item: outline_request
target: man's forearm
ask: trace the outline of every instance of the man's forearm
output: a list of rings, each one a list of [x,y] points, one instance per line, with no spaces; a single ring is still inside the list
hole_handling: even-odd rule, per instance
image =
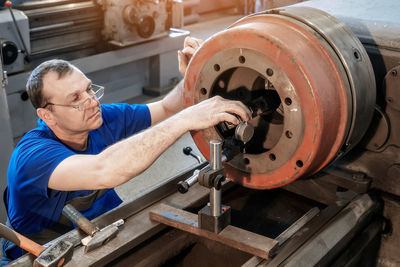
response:
[[[109,147],[98,155],[100,161],[104,163],[102,169],[102,175],[104,179],[104,187],[110,188],[121,184],[136,176],[145,170],[170,146],[181,136],[188,130],[184,123],[178,115],[170,118],[140,133],[119,142]]]
[[[167,94],[162,101],[162,105],[163,105],[165,111],[167,112],[168,116],[175,114],[180,111],[184,108],[184,102],[183,98],[184,86],[184,80],[182,79],[169,94]]]
[[[222,121],[226,121],[233,124],[239,124],[238,115],[242,120],[247,121],[251,118],[251,112],[239,101],[230,101],[217,96],[203,101],[186,109],[146,130],[113,145],[109,147],[99,154],[95,155],[73,155],[63,160],[54,170],[49,180],[48,187],[52,189],[65,191],[97,189],[114,187],[121,184],[138,175],[151,165],[159,156],[183,134],[189,130],[193,130],[197,131],[211,127]]]

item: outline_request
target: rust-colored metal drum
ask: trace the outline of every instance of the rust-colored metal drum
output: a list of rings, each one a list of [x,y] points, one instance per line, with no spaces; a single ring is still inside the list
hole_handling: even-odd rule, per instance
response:
[[[259,114],[249,122],[255,129],[254,135],[251,141],[245,144],[245,150],[226,164],[228,178],[247,187],[262,189],[280,187],[304,176],[314,174],[350,150],[362,137],[369,125],[374,109],[376,91],[373,71],[367,54],[359,41],[343,23],[328,14],[316,9],[303,7],[291,7],[252,15],[238,21],[225,30],[207,39],[191,60],[185,79],[185,95],[186,107],[216,95],[220,95],[226,98],[240,100],[248,106],[262,99],[265,103],[275,96],[277,104],[273,110]],[[212,139],[225,139],[217,127],[198,132],[192,132],[195,143],[207,158],[209,154],[208,142]]]

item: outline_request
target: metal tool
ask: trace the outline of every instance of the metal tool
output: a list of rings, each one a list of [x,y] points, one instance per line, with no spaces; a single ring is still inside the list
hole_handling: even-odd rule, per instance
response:
[[[185,155],[189,155],[195,158],[198,162],[198,163],[202,163],[202,158],[198,155],[197,155],[192,152],[194,150],[189,146],[183,148],[183,152]]]
[[[29,56],[27,47],[23,38],[17,22],[14,15],[12,8],[12,2],[10,1],[6,1],[5,4],[9,11],[16,29],[21,43],[22,43],[24,50],[22,51],[25,55],[25,58],[26,62],[30,62],[31,61],[30,56]]]
[[[200,229],[204,229],[216,233],[221,232],[226,226],[230,224],[231,218],[231,210],[229,206],[221,205],[221,197],[222,191],[221,192],[222,183],[225,181],[226,175],[225,169],[222,165],[222,141],[218,140],[212,140],[210,143],[210,164],[199,172],[198,179],[199,184],[210,189],[210,202],[198,212],[198,224]]]
[[[235,137],[236,139],[245,143],[249,142],[252,138],[254,134],[254,127],[246,122],[241,122],[236,126],[235,131]]]
[[[89,235],[81,240],[81,242],[85,247],[85,252],[88,252],[99,247],[103,245],[117,235],[118,231],[118,227],[125,222],[121,219],[101,229],[93,223],[91,222],[70,204],[67,204],[63,209],[62,214],[75,224],[82,230]]]
[[[61,266],[69,261],[72,257],[74,245],[67,241],[61,240],[57,242],[46,248],[29,239],[13,230],[1,223],[0,224],[0,236],[12,242],[37,257],[34,262],[33,266]]]
[[[243,147],[244,143],[243,141],[236,138],[229,138],[224,140],[223,145],[223,150],[220,161],[223,162],[228,162],[241,152]],[[185,180],[178,182],[177,186],[178,190],[181,194],[188,192],[189,188],[197,182],[199,177],[200,172],[205,172],[211,168],[211,164],[209,164],[201,169],[195,170],[191,176]],[[254,132],[249,130],[242,129],[238,131],[244,132],[245,140],[250,140]],[[200,156],[196,155],[191,152],[192,156],[196,158],[201,158]],[[189,147],[185,147],[184,152],[186,155],[185,151],[189,151]]]

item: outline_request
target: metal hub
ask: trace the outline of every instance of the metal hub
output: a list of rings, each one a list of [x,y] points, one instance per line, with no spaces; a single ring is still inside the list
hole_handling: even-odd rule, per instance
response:
[[[208,39],[194,56],[188,68],[185,83],[185,93],[186,105],[190,106],[215,95],[220,95],[229,99],[240,100],[248,106],[256,109],[254,118],[249,122],[254,128],[254,136],[245,146],[245,151],[229,162],[226,166],[229,178],[248,187],[264,189],[282,186],[302,176],[313,174],[332,162],[345,153],[360,140],[367,128],[372,116],[375,102],[375,83],[371,65],[367,55],[361,44],[346,26],[336,19],[319,10],[301,7],[293,7],[288,9],[255,15],[241,19],[229,28]],[[198,132],[192,132],[195,141],[203,155],[209,156],[208,141],[215,139],[225,139],[225,134],[218,128],[213,128]]]

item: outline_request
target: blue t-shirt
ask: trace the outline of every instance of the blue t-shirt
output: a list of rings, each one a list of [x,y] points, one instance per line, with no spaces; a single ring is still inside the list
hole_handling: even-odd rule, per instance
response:
[[[25,234],[34,234],[51,227],[59,220],[66,201],[76,197],[89,195],[93,191],[85,190],[68,192],[64,191],[52,190],[47,187],[50,176],[59,163],[68,157],[77,154],[97,154],[101,152],[108,146],[146,128],[151,125],[151,117],[147,105],[104,104],[100,106],[102,110],[103,124],[97,129],[89,132],[88,148],[84,151],[76,151],[61,142],[42,120],[38,120],[38,127],[30,131],[20,140],[11,157],[8,172],[8,193],[6,197],[8,204],[8,214],[11,224],[16,231]],[[122,202],[113,189],[109,189],[106,193],[96,200],[91,207],[81,212],[90,219],[92,219],[117,206]]]

